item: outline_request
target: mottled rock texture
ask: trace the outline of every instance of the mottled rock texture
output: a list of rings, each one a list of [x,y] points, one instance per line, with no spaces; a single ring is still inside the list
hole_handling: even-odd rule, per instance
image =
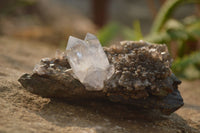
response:
[[[108,57],[110,63],[114,65],[115,72],[111,78],[104,83],[105,84],[103,90],[97,91],[91,91],[87,90],[83,84],[81,84],[79,80],[75,78],[73,73],[70,68],[70,66],[64,53],[56,58],[50,58],[42,59],[40,63],[34,70],[34,74],[25,74],[20,77],[19,82],[29,91],[44,97],[51,97],[71,99],[91,99],[89,98],[98,99],[108,99],[115,102],[137,106],[142,108],[153,109],[158,109],[164,114],[170,114],[182,106],[183,106],[183,100],[178,90],[178,85],[182,82],[177,79],[173,73],[172,73],[170,68],[172,60],[167,49],[166,45],[151,44],[143,41],[137,42],[130,41],[121,42],[121,45],[114,45],[109,48],[103,48]]]

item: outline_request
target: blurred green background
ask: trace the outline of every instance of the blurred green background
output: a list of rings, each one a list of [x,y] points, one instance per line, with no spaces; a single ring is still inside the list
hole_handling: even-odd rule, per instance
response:
[[[51,45],[56,45],[60,48],[64,48],[66,45],[68,36],[71,35],[76,36],[81,38],[88,32],[96,34],[100,40],[103,46],[108,46],[112,44],[117,44],[123,40],[143,40],[159,44],[166,44],[174,60],[172,67],[173,71],[178,77],[192,80],[193,79],[200,79],[200,0],[145,0],[143,1],[131,0],[57,0],[0,0],[0,36],[7,36],[24,40],[35,40],[45,42]]]

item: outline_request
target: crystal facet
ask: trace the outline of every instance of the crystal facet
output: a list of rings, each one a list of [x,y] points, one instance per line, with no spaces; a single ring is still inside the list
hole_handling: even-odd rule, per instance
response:
[[[77,38],[70,36],[68,42],[66,50],[67,50],[67,57],[71,67],[76,77],[90,90],[101,90],[104,86],[104,81],[110,78],[114,72],[114,69],[112,65],[110,65],[107,57],[99,41],[95,35],[88,33],[87,34],[84,40],[81,40]]]

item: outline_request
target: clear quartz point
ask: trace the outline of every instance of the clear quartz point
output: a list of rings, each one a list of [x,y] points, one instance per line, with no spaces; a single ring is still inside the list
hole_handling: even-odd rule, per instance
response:
[[[67,57],[70,65],[75,75],[86,87],[86,89],[91,90],[102,90],[104,86],[104,81],[108,79],[113,75],[114,71],[114,66],[110,65],[107,57],[99,41],[95,35],[88,33],[87,34],[84,40],[81,40],[77,38],[70,36],[68,42],[66,50],[67,50]]]

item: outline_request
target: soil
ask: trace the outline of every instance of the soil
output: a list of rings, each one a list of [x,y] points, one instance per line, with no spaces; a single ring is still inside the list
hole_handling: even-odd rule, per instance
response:
[[[156,132],[161,133],[196,133],[200,132],[200,80],[192,81],[184,81],[180,87],[180,90],[184,100],[185,105],[180,109],[174,113],[168,116],[161,115],[160,112],[143,110],[137,108],[99,100],[81,101],[69,101],[61,99],[53,99],[43,98],[26,91],[17,80],[24,73],[30,73],[32,70],[35,64],[39,62],[42,57],[53,57],[57,47],[43,43],[31,41],[24,41],[8,38],[10,37],[0,37],[0,133],[20,133],[27,132],[25,133],[34,132],[60,132],[93,133],[111,133],[115,132],[122,133],[130,132],[139,133],[146,133],[144,132],[152,133]]]

